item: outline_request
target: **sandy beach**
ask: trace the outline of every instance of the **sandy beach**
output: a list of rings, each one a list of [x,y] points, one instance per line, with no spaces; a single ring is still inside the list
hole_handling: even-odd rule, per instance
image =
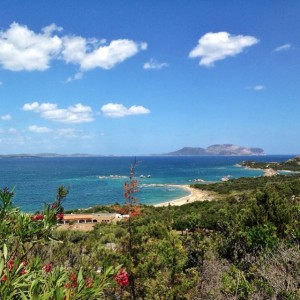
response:
[[[274,176],[278,174],[278,172],[271,168],[267,168],[269,169],[263,169],[264,173],[263,176],[269,177]]]
[[[172,201],[165,202],[153,205],[156,207],[159,207],[171,205],[174,206],[178,206],[198,201],[203,201],[207,200],[209,201],[213,200],[213,197],[211,193],[207,191],[203,191],[199,189],[193,188],[192,188],[188,185],[174,185],[174,187],[178,187],[186,190],[191,193],[187,196],[172,200]]]

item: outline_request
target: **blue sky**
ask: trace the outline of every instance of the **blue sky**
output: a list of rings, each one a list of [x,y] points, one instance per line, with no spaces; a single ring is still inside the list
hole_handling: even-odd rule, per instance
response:
[[[109,155],[135,155],[172,152],[185,146],[196,147],[206,147],[213,144],[231,143],[242,146],[261,147],[269,154],[300,154],[300,81],[300,1],[103,1],[67,1],[27,1],[1,0],[0,8],[0,154],[45,152],[68,153],[85,153]]]

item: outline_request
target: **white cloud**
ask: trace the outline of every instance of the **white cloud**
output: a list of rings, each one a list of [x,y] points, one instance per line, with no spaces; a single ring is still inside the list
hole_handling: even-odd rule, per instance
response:
[[[259,85],[251,86],[247,86],[246,89],[248,89],[256,91],[261,91],[265,89],[265,86],[260,84]]]
[[[54,23],[51,24],[43,28],[42,30],[44,33],[45,34],[50,36],[53,32],[57,31],[59,32],[63,31],[63,28],[58,26]]]
[[[79,80],[83,78],[83,73],[81,72],[76,73],[73,77],[68,77],[66,81],[66,83],[67,83],[71,82],[75,80]]]
[[[189,54],[189,58],[201,58],[199,63],[201,66],[212,67],[216,61],[225,59],[227,57],[234,56],[240,53],[247,47],[249,47],[259,42],[259,40],[253,36],[233,35],[227,32],[209,33],[205,34],[199,39],[198,44]]]
[[[28,103],[23,106],[23,110],[26,111],[42,112],[44,111],[53,110],[57,109],[57,104],[48,103],[44,103],[40,104],[38,102],[34,102],[32,103]]]
[[[113,68],[116,64],[120,63],[136,54],[141,50],[145,50],[147,47],[147,43],[138,43],[131,40],[125,39],[114,40],[108,45],[103,45],[97,46],[94,40],[91,42],[88,40],[81,37],[75,36],[69,37],[63,37],[64,48],[62,54],[67,63],[71,63],[80,65],[81,70],[85,71],[93,69],[98,67],[105,69],[109,69]]]
[[[28,29],[27,26],[23,26],[16,23],[12,23],[7,31],[0,31],[0,64],[6,69],[13,71],[19,71],[23,70],[30,71],[37,70],[42,71],[48,69],[50,60],[56,57],[60,52],[62,45],[61,39],[57,35],[51,36],[52,31],[49,29],[41,33],[36,33]],[[52,27],[57,25],[51,24]]]
[[[290,49],[291,48],[291,44],[286,44],[282,45],[274,49],[275,52],[286,51]]]
[[[75,138],[73,137],[78,137],[78,130],[77,130],[73,128],[65,128],[61,129],[57,131],[57,135],[65,137],[70,137]]]
[[[76,129],[72,128],[62,128],[55,132],[55,133],[57,137],[55,138],[60,138],[62,137],[71,139],[76,138],[84,139],[88,139],[93,137],[93,135],[89,135],[85,133],[81,130]]]
[[[95,38],[89,39],[74,35],[69,35],[59,36],[54,34],[54,32],[60,32],[64,29],[54,24],[44,27],[39,34],[31,30],[26,26],[16,23],[12,23],[6,31],[0,31],[0,64],[5,69],[13,71],[35,71],[33,70],[43,71],[49,68],[51,60],[66,60],[64,62],[79,65],[82,71],[87,71],[98,67],[105,69],[109,69],[138,53],[139,51],[147,49],[147,43],[141,43],[126,39],[119,39],[111,41],[109,45],[106,45],[106,39],[99,40]]]
[[[39,127],[35,125],[32,125],[28,127],[29,131],[37,133],[48,133],[52,131],[52,130],[46,127]]]
[[[11,118],[12,118],[10,114],[8,114],[0,116],[0,120],[5,121],[11,120]]]
[[[260,91],[265,89],[266,88],[262,85],[257,85],[252,88],[256,91]]]
[[[127,108],[122,104],[113,103],[109,103],[107,104],[102,106],[101,110],[105,116],[112,117],[123,117],[131,115],[135,115],[146,114],[150,113],[150,110],[142,106],[138,106],[134,105],[128,108]]]
[[[23,107],[23,111],[32,111],[36,113],[40,113],[41,117],[48,120],[66,123],[81,123],[90,122],[94,120],[92,116],[92,110],[89,106],[85,106],[79,103],[64,109],[59,109],[57,104],[49,103],[43,103],[39,104],[37,101],[32,103],[26,103]]]
[[[153,58],[148,62],[144,63],[144,64],[143,68],[146,69],[154,69],[158,70],[168,66],[168,64],[166,63],[160,63],[154,59]]]

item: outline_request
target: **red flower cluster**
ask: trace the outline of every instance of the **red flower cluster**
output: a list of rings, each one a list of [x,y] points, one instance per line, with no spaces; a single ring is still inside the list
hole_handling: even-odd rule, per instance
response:
[[[85,281],[86,285],[88,288],[92,288],[94,283],[94,279],[92,278],[87,278]]]
[[[34,221],[43,220],[44,218],[43,214],[39,214],[31,216],[31,221]]]
[[[50,263],[45,265],[44,266],[43,268],[46,273],[49,273],[51,271],[52,267],[52,266]]]
[[[23,275],[27,273],[26,269],[24,268],[23,267],[20,271],[20,274]]]
[[[8,278],[5,274],[1,279],[0,281],[3,282],[7,281]]]
[[[15,264],[15,260],[14,259],[10,259],[7,263],[7,267],[9,272],[11,272]],[[23,261],[22,263],[24,267],[20,270],[19,274],[23,275],[27,273],[26,268],[25,268],[28,264],[28,262],[27,261]],[[6,281],[7,279],[6,275],[5,277],[4,275],[1,279],[1,281]]]
[[[121,286],[128,286],[129,284],[129,279],[128,274],[122,267],[119,272],[114,278],[117,283]]]
[[[15,259],[10,259],[7,264],[8,270],[11,271],[13,269],[15,261],[13,260]]]
[[[63,220],[64,214],[62,213],[58,213],[56,216],[56,220],[59,221]]]
[[[67,288],[68,289],[72,288],[76,288],[78,285],[77,278],[76,274],[72,273],[70,277],[70,282],[64,285],[66,289]]]

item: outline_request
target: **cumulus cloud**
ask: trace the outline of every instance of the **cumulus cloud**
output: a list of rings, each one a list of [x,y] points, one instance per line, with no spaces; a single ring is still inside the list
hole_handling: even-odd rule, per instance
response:
[[[126,107],[122,104],[113,103],[109,103],[104,105],[103,105],[101,109],[102,112],[105,116],[118,118],[119,117],[123,117],[133,115],[147,114],[150,113],[150,110],[142,106],[138,106],[134,105],[128,108]]]
[[[12,23],[7,31],[0,31],[0,64],[6,69],[13,71],[19,71],[23,70],[30,71],[37,70],[42,71],[48,69],[49,67],[50,60],[56,57],[60,53],[62,46],[62,40],[56,35],[51,35],[54,28],[50,29],[46,29],[41,33],[36,33],[28,29],[27,26],[23,26],[16,23]],[[53,24],[49,26],[56,26]]]
[[[195,58],[199,57],[200,61],[199,63],[201,66],[212,67],[216,61],[225,59],[225,58],[234,56],[242,52],[246,48],[256,44],[260,41],[253,36],[235,35],[225,32],[220,32],[214,33],[210,32],[205,34],[199,39],[198,44],[189,54],[189,58]]]
[[[39,127],[36,125],[32,125],[28,127],[29,131],[37,133],[48,133],[52,131],[52,130],[46,127]]]
[[[24,104],[23,109],[25,111],[32,111],[36,113],[40,113],[41,117],[53,121],[67,123],[81,123],[90,122],[94,120],[92,116],[92,109],[88,106],[83,105],[79,103],[64,109],[58,108],[57,104],[49,103],[42,103],[35,102],[29,103]]]
[[[0,116],[0,120],[5,121],[11,120],[11,118],[12,118],[10,114],[8,114]]]
[[[59,32],[63,31],[63,28],[59,26],[58,26],[54,23],[51,24],[43,28],[42,30],[44,34],[50,36],[53,32],[57,31]]]
[[[111,41],[110,44],[106,45],[106,39],[99,40],[95,38],[89,39],[80,36],[72,35],[67,35],[59,36],[54,32],[60,32],[64,29],[55,24],[51,24],[43,28],[39,34],[31,30],[27,26],[16,23],[12,23],[6,31],[0,31],[0,64],[5,69],[13,71],[35,71],[43,71],[49,68],[51,60],[57,59],[63,60],[67,63],[79,65],[82,71],[87,71],[96,68],[111,69],[117,64],[122,62],[138,53],[139,51],[147,49],[147,44],[137,42],[127,39],[119,39]]]
[[[147,43],[138,43],[131,40],[125,39],[121,39],[112,41],[109,45],[105,45],[95,46],[96,45],[95,41],[89,42],[89,40],[76,36],[75,37],[71,36],[71,37],[63,37],[64,48],[62,54],[67,63],[71,63],[80,65],[81,70],[85,71],[93,69],[98,67],[105,69],[109,69],[113,68],[116,64],[120,63],[136,54],[141,50],[147,49]]]
[[[282,45],[274,49],[275,52],[286,51],[290,49],[291,49],[291,44],[286,44]]]
[[[158,70],[168,66],[168,64],[166,63],[160,63],[154,59],[153,58],[148,61],[149,62],[144,63],[144,64],[143,68],[146,69],[154,69]]]

